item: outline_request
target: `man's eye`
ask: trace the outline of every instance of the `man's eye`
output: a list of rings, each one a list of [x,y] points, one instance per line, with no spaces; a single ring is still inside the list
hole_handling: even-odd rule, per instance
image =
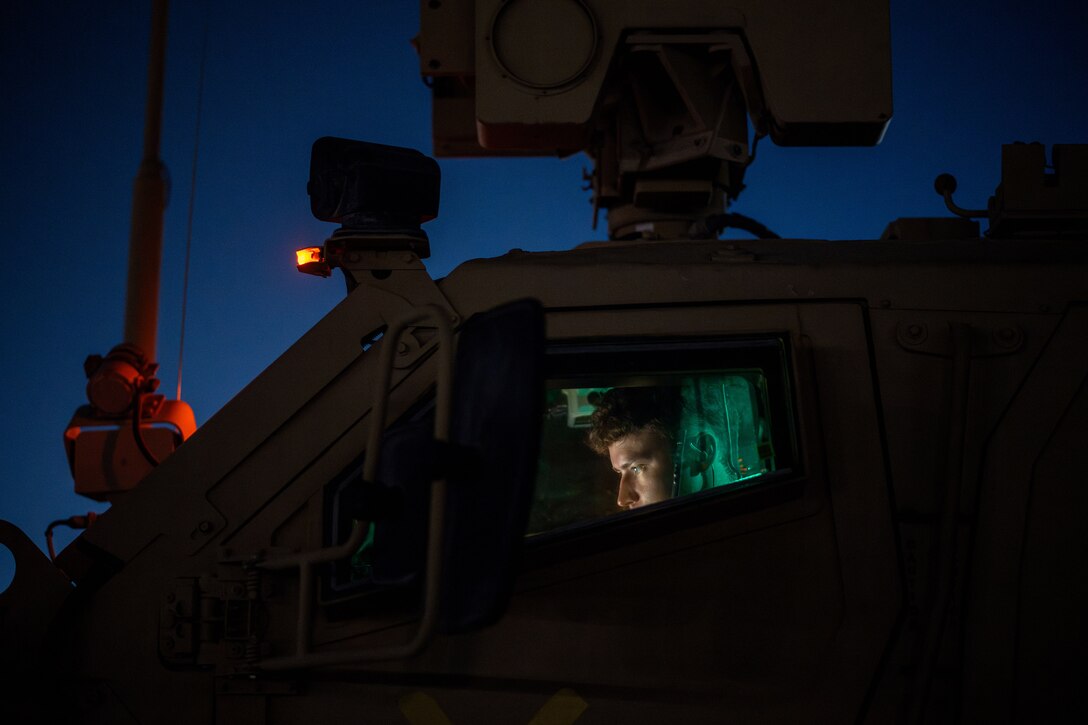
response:
[[[629,470],[636,474],[641,474],[643,470],[643,466],[638,464],[630,466]]]

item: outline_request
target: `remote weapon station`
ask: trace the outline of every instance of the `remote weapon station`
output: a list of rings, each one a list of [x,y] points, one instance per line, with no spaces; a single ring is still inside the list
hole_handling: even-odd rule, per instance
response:
[[[1085,442],[1088,438],[1088,146],[1004,146],[1001,180],[985,211],[957,207],[952,177],[937,180],[952,217],[894,219],[878,241],[780,240],[763,224],[728,211],[762,138],[782,146],[879,144],[892,113],[888,4],[881,2],[530,0],[422,3],[421,73],[432,89],[435,156],[588,154],[595,215],[606,215],[609,240],[560,251],[475,260],[434,281],[423,267],[430,241],[420,226],[438,212],[439,166],[422,152],[330,137],[314,142],[308,190],[314,215],[337,225],[323,246],[298,251],[301,272],[344,275],[348,296],[199,430],[187,405],[154,395],[154,294],[139,289],[160,262],[134,246],[125,343],[88,363],[88,400],[64,434],[77,490],[113,506],[51,562],[13,525],[0,523],[0,540],[16,554],[17,576],[0,598],[4,664],[12,722],[203,723],[1026,722],[1079,711],[1088,577],[1064,558],[1088,550]],[[150,112],[138,204],[161,204],[156,117]],[[162,220],[134,215],[133,239],[153,237]],[[720,242],[724,227],[746,229],[754,240]]]

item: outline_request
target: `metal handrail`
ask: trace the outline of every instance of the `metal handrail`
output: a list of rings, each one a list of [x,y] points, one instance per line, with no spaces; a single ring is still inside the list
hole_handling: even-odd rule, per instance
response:
[[[256,664],[259,669],[272,671],[307,668],[330,665],[404,658],[417,654],[430,640],[437,624],[446,492],[445,477],[432,480],[423,596],[424,607],[418,628],[410,640],[402,645],[368,649],[356,649],[317,653],[310,652],[310,621],[312,614],[313,569],[315,565],[343,559],[356,551],[365,539],[366,527],[356,522],[347,541],[340,545],[266,560],[256,565],[269,571],[299,567],[299,600],[295,654],[266,659]],[[430,320],[438,330],[439,342],[434,437],[437,442],[448,443],[451,415],[453,352],[453,330],[447,311],[435,305],[428,305],[391,324],[382,341],[363,475],[364,481],[375,482],[382,437],[385,429],[394,353],[398,339],[410,327]]]

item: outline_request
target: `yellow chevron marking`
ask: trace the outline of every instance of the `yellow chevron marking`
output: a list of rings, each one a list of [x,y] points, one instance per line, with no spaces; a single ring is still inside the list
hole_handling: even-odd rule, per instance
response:
[[[401,697],[399,701],[399,706],[402,713],[411,725],[453,725],[436,701],[430,696],[422,692],[417,691]]]

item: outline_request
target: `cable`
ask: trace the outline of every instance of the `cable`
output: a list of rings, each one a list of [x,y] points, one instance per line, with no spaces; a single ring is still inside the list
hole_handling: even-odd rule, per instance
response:
[[[181,400],[183,359],[187,310],[187,297],[189,285],[189,277],[195,197],[197,178],[198,159],[207,48],[210,23],[210,5],[206,4],[205,19],[199,70],[193,157],[192,159],[190,196],[188,206],[186,242],[183,281],[177,376],[176,399]]]
[[[738,213],[724,213],[720,214],[713,214],[692,224],[689,234],[693,239],[717,238],[719,234],[727,228],[736,228],[748,232],[759,239],[780,239],[780,236],[761,223],[754,219]]]
[[[759,141],[768,134],[766,131],[757,131],[753,136],[753,139],[750,150],[749,157],[744,166],[745,169],[752,165],[756,158],[756,154]]]
[[[961,217],[969,219],[978,218],[984,218],[989,215],[989,211],[980,209],[967,209],[960,207],[953,202],[952,195],[957,190],[957,181],[953,175],[946,173],[942,173],[934,180],[934,189],[944,200],[945,204],[949,211]]]
[[[51,561],[55,561],[56,557],[53,540],[53,529],[58,526],[63,525],[68,526],[74,529],[85,529],[90,527],[94,523],[97,518],[98,514],[94,512],[89,512],[85,515],[75,515],[68,518],[54,521],[50,523],[45,531],[45,535],[49,556]]]
[[[736,480],[740,478],[740,472],[734,465],[736,450],[733,443],[733,430],[734,426],[732,426],[729,413],[729,401],[724,380],[720,385],[721,389],[722,399],[723,414],[725,429],[725,442],[728,450],[723,458],[723,461],[728,470],[733,474]]]
[[[728,227],[736,228],[750,233],[760,239],[780,239],[780,236],[761,223],[756,220],[739,213],[728,213],[724,215],[722,230]]]
[[[138,447],[146,459],[153,467],[157,467],[160,461],[156,458],[147,445],[143,437],[143,431],[140,422],[145,394],[142,393],[137,395],[135,403],[133,407],[132,428],[133,436]]]
[[[45,532],[45,536],[47,544],[48,552],[51,561],[55,561],[56,556],[53,541],[53,535],[52,531],[54,527],[65,523],[64,519],[50,523]]]

